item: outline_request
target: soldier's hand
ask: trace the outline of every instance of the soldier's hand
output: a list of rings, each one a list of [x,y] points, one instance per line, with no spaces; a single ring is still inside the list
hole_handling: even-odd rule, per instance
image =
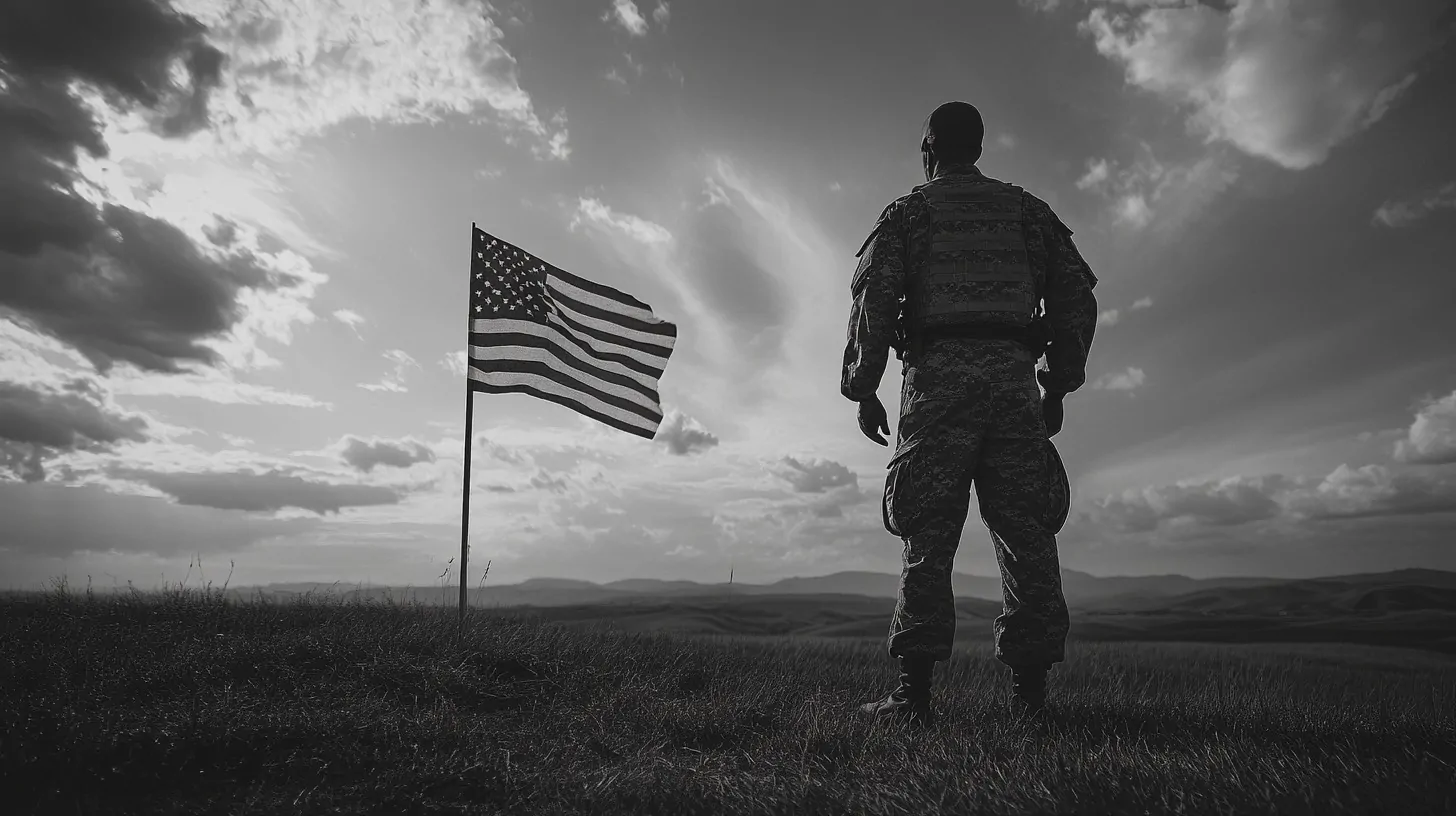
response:
[[[876,395],[858,403],[858,423],[861,430],[867,438],[883,446],[887,446],[888,442],[881,434],[888,436],[890,432],[886,410]]]

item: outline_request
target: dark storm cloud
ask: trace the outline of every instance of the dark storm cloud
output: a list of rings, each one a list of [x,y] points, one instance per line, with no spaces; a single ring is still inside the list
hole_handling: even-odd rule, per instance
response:
[[[146,422],[141,417],[114,412],[103,403],[95,385],[83,379],[76,379],[59,388],[39,385],[29,386],[0,381],[0,438],[62,449],[74,449],[88,442],[111,443],[123,440],[144,441]]]
[[[340,512],[343,508],[395,504],[402,498],[396,490],[371,485],[341,484],[311,480],[277,471],[258,473],[249,471],[192,473],[186,472],[162,473],[131,469],[116,469],[112,475],[145,483],[175,498],[180,504],[228,510],[263,512],[277,511],[285,507],[295,507],[322,515]]]
[[[340,456],[343,461],[358,470],[369,473],[377,466],[405,468],[417,463],[432,462],[436,459],[434,452],[419,442],[411,440],[374,440],[368,441],[352,436],[346,436],[342,442],[343,448]]]
[[[784,457],[781,463],[788,467],[779,471],[779,475],[790,483],[796,492],[821,493],[834,488],[857,485],[857,476],[844,465],[830,460],[797,459],[793,457]]]
[[[117,494],[97,486],[65,486],[50,484],[0,484],[0,519],[4,519],[5,536],[0,536],[0,552],[23,553],[63,557],[79,552],[149,553],[169,557],[185,553],[234,551],[264,539],[307,531],[319,523],[312,518],[272,519],[246,513],[175,504],[161,498]]]
[[[23,481],[32,482],[42,481],[46,478],[45,462],[63,452],[78,449],[98,450],[124,440],[145,441],[147,424],[142,417],[122,413],[107,405],[98,387],[90,381],[78,378],[60,386],[0,382],[0,472],[7,471]]]
[[[51,245],[28,257],[0,253],[0,305],[12,308],[37,328],[71,344],[104,373],[117,361],[126,361],[149,370],[174,372],[182,361],[214,362],[217,354],[201,342],[226,331],[241,316],[237,296],[241,288],[267,285],[269,276],[248,255],[218,260],[206,258],[185,234],[169,224],[120,206],[104,205],[97,223],[98,230],[84,246],[73,250]]]
[[[207,257],[176,227],[124,207],[107,205],[98,209],[76,193],[76,168],[80,152],[106,156],[98,122],[68,87],[77,80],[99,89],[109,104],[119,107],[142,106],[161,135],[181,136],[206,124],[206,98],[219,79],[223,55],[202,40],[202,24],[151,0],[52,0],[0,4],[0,196],[8,216],[0,222],[0,310],[73,345],[104,372],[118,360],[156,371],[177,371],[182,361],[215,362],[215,354],[199,342],[227,331],[239,318],[238,290],[271,284],[254,257],[242,255],[219,261]],[[173,83],[172,66],[181,64],[190,78],[184,86]]]
[[[0,62],[6,74],[23,84],[33,83],[58,88],[77,78],[96,86],[115,101],[131,101],[159,113],[158,130],[167,135],[182,135],[206,124],[206,97],[219,81],[224,55],[202,39],[206,28],[194,18],[177,13],[165,3],[152,0],[21,0],[0,4]],[[189,85],[180,88],[172,81],[171,68],[179,59],[189,75]]]
[[[695,420],[677,411],[668,412],[654,440],[666,445],[670,453],[677,455],[685,455],[706,450],[719,445],[718,437],[705,429]]]

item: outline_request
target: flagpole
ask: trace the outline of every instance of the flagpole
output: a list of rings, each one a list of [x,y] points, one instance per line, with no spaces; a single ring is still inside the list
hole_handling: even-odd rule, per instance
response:
[[[471,463],[473,407],[473,390],[470,386],[467,358],[465,432],[463,467],[462,521],[459,567],[459,622],[463,624],[466,612],[467,599],[468,536]],[[467,303],[471,302],[469,294],[473,285],[471,276],[467,273]],[[476,224],[472,221],[471,244],[471,251],[474,252]],[[467,322],[467,356],[469,347],[469,316]]]

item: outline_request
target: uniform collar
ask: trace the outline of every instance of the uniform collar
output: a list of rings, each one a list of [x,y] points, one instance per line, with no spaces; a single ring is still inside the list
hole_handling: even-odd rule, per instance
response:
[[[944,176],[951,175],[968,175],[984,178],[984,174],[977,168],[975,164],[965,163],[957,163],[938,167],[934,178],[938,179]]]

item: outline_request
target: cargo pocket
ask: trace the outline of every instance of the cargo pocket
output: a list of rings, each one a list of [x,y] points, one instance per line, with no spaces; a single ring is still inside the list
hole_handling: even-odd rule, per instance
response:
[[[905,446],[892,457],[889,464],[882,504],[882,517],[885,529],[891,534],[903,538],[913,535],[919,530],[921,514],[919,504],[921,492],[914,489],[914,455],[920,445],[916,442]]]

